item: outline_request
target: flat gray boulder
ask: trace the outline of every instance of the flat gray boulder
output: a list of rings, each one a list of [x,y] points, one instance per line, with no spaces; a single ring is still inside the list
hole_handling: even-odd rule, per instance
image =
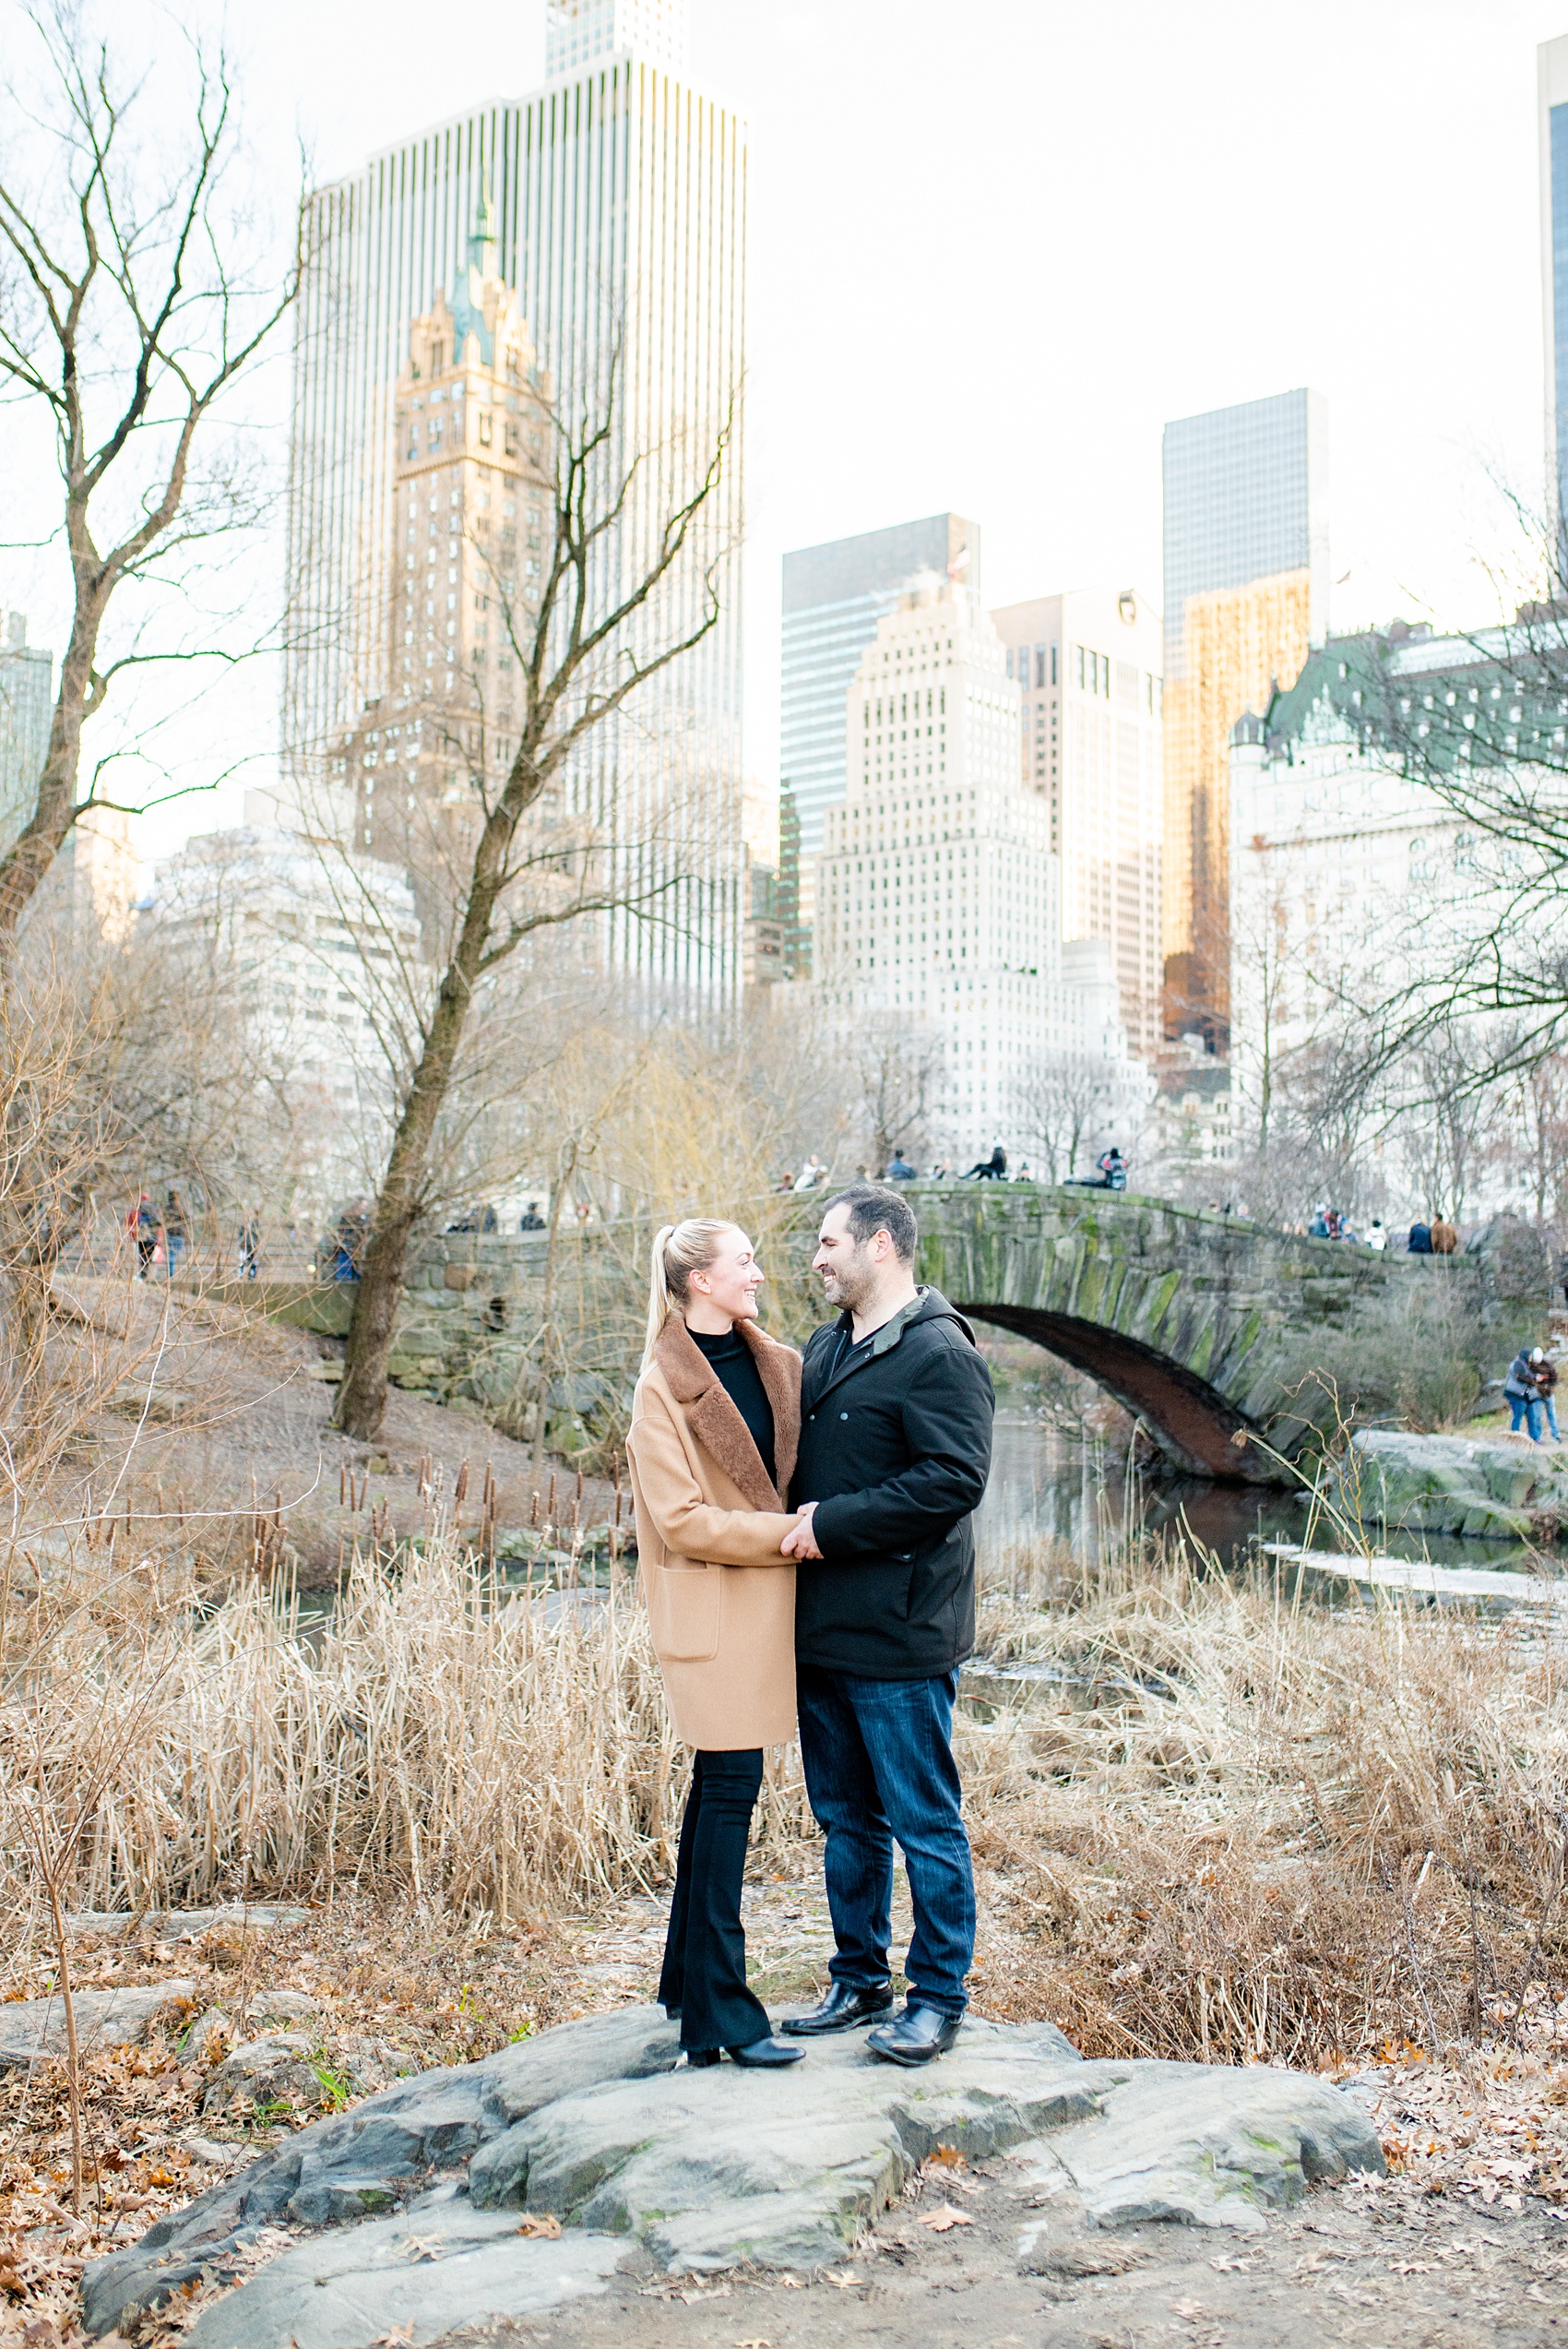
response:
[[[576,2231],[553,2240],[525,2237],[517,2214],[480,2213],[449,2188],[398,2217],[339,2231],[285,2250],[244,2288],[207,2309],[184,2337],[187,2349],[348,2349],[398,2331],[409,2342],[424,2342],[461,2325],[539,2314],[599,2290],[633,2248],[625,2239]]]
[[[154,1986],[77,1991],[73,1997],[79,2050],[85,2055],[111,2045],[141,2044],[153,2021],[177,2000],[196,1997],[195,1982],[174,1979]],[[0,2002],[0,2068],[20,2068],[36,2063],[42,2057],[64,2057],[66,2045],[65,2009],[58,1996],[41,2000]]]
[[[1553,1538],[1568,1516],[1568,1450],[1554,1445],[1536,1446],[1524,1436],[1480,1438],[1370,1429],[1358,1432],[1334,1471],[1330,1488],[1335,1504],[1376,1540],[1384,1528],[1393,1532],[1448,1533],[1510,1541],[1534,1537]]]
[[[264,2225],[338,2229],[290,2248],[205,2314],[189,2335],[196,2349],[364,2349],[395,2328],[414,2343],[460,2324],[533,2313],[597,2288],[636,2245],[672,2274],[716,2271],[742,2262],[800,2270],[838,2262],[861,2226],[891,2204],[921,2161],[944,2145],[979,2160],[1011,2154],[1026,2163],[1047,2211],[1064,2204],[1081,2223],[1111,2226],[1152,2218],[1256,2229],[1318,2179],[1384,2167],[1376,2133],[1357,2104],[1312,2075],[1134,2061],[1086,2063],[1053,2026],[968,2022],[955,2050],[932,2068],[909,2071],[874,2060],[860,2033],[812,2045],[803,2063],[781,2073],[678,2067],[677,2030],[654,2008],[585,2019],[469,2067],[407,2080],[347,2114],[316,2125],[86,2271],[82,2298],[89,2333],[123,2328],[195,2279],[233,2280]]]

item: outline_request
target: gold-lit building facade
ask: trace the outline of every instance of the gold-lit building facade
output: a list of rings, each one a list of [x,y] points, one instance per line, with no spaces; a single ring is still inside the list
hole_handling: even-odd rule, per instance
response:
[[[1312,575],[1303,569],[1188,599],[1182,617],[1182,675],[1166,686],[1164,700],[1165,789],[1163,935],[1166,1033],[1171,1037],[1200,1032],[1214,1051],[1227,1050],[1229,1031],[1229,741],[1232,725],[1244,709],[1264,709],[1274,689],[1292,686],[1306,662],[1312,637]]]
[[[1263,709],[1274,687],[1289,687],[1327,630],[1329,574],[1327,411],[1321,396],[1304,388],[1168,423],[1163,447],[1165,572],[1164,829],[1161,919],[1165,1036],[1200,1035],[1209,1054],[1224,1056],[1229,1037],[1229,734],[1245,709]]]

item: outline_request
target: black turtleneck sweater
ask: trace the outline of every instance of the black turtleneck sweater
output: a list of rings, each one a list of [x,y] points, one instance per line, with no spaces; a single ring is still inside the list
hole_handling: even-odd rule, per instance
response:
[[[740,1413],[754,1441],[770,1482],[777,1483],[773,1414],[753,1353],[745,1341],[734,1328],[721,1337],[693,1330],[688,1324],[688,1333],[712,1367]]]

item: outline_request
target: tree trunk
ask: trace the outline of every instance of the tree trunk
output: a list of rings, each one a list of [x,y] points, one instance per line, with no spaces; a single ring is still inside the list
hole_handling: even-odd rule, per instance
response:
[[[62,662],[60,684],[52,717],[50,741],[34,808],[12,848],[0,860],[0,949],[8,949],[28,905],[49,871],[75,822],[82,726],[91,688],[98,638],[108,594],[100,582],[85,592],[79,588],[70,639]]]
[[[475,859],[475,876],[454,957],[444,976],[420,1058],[398,1124],[363,1259],[349,1331],[344,1377],[339,1389],[333,1423],[345,1433],[367,1442],[378,1432],[387,1399],[387,1365],[410,1242],[422,1210],[436,1126],[449,1090],[473,992],[481,970],[514,825],[499,806],[488,819]]]

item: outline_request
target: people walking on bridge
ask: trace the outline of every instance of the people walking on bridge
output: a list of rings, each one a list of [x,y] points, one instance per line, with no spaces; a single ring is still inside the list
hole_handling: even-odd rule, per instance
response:
[[[900,1146],[895,1145],[894,1151],[885,1171],[885,1179],[889,1182],[907,1182],[916,1179],[916,1168],[904,1158]]]
[[[1517,1433],[1525,1426],[1531,1440],[1538,1444],[1542,1441],[1542,1407],[1540,1389],[1536,1373],[1537,1361],[1545,1359],[1540,1349],[1531,1350],[1523,1346],[1511,1364],[1503,1383],[1503,1392],[1509,1402],[1511,1413],[1511,1433]]]
[[[1364,1238],[1364,1245],[1377,1251],[1385,1251],[1387,1244],[1387,1233],[1381,1220],[1374,1217]]]
[[[796,1179],[793,1186],[796,1191],[809,1191],[823,1185],[826,1179],[826,1168],[812,1151]]]
[[[994,1407],[992,1379],[968,1325],[936,1290],[915,1283],[916,1220],[905,1198],[889,1188],[855,1185],[827,1202],[814,1265],[836,1317],[809,1340],[802,1375],[801,1453],[789,1496],[802,1518],[781,1546],[797,1559],[796,1649],[801,1749],[810,1804],[826,1834],[825,1878],[836,1943],[827,1994],[813,2012],[784,2023],[786,2033],[809,2039],[873,2023],[867,2051],[897,2065],[923,2065],[953,2046],[966,2009],[976,1925],[973,1872],[950,1739],[959,1666],[973,1651],[975,1632],[975,1512],[989,1481]],[[907,2004],[894,2016],[889,1960],[894,1840],[904,1854],[916,1925],[906,1961]]]
[[[1329,1212],[1325,1203],[1319,1203],[1314,1206],[1313,1216],[1308,1227],[1308,1235],[1316,1238],[1326,1239],[1332,1236],[1329,1221]]]
[[[239,1276],[242,1280],[254,1281],[258,1277],[258,1254],[261,1237],[259,1218],[255,1210],[244,1210],[236,1234],[239,1255]]]
[[[1411,1224],[1407,1243],[1408,1252],[1414,1254],[1429,1255],[1432,1253],[1432,1234],[1431,1225],[1419,1221]]]
[[[1447,1256],[1455,1253],[1458,1246],[1458,1234],[1454,1225],[1440,1212],[1431,1224],[1431,1250],[1434,1254]]]
[[[980,1179],[1004,1180],[1007,1172],[1007,1156],[1003,1141],[999,1138],[994,1139],[989,1158],[976,1163],[967,1173],[963,1179]]]
[[[795,1562],[784,1546],[802,1520],[780,1498],[794,1468],[800,1428],[801,1356],[757,1328],[756,1292],[764,1277],[746,1234],[724,1221],[694,1218],[659,1231],[653,1245],[647,1332],[627,1439],[644,1603],[676,1734],[695,1751],[691,1788],[682,1823],[659,1998],[679,2025],[689,2066],[717,2066],[723,2049],[742,2068],[776,2068],[798,2062],[806,2050],[774,2037],[768,2014],[747,1983],[741,1902],[751,1819],[762,1782],[765,1749],[795,1735]]]

